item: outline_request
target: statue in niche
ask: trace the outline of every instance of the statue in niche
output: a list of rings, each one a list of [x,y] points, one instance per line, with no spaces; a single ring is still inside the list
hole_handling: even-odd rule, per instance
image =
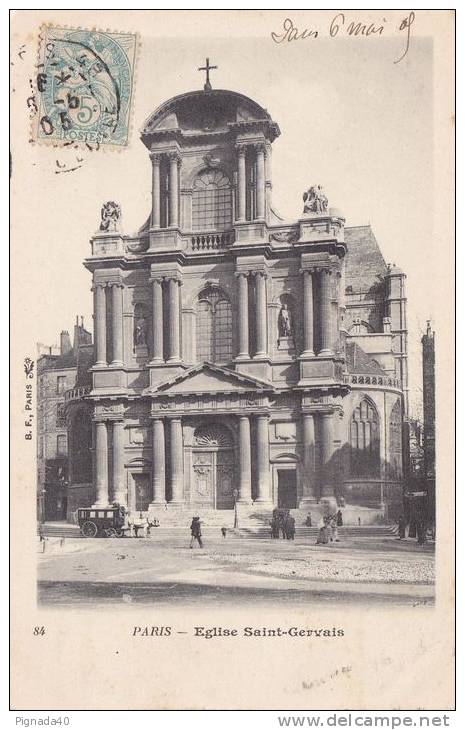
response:
[[[117,232],[119,229],[119,225],[121,217],[121,208],[119,204],[113,201],[109,201],[104,203],[101,210],[101,216],[100,231],[109,232]]]
[[[280,310],[278,317],[278,333],[280,338],[284,337],[288,338],[293,336],[293,326],[291,314],[287,304],[283,303]]]
[[[328,209],[328,199],[321,185],[311,186],[303,195],[304,205],[303,214],[319,214],[326,213]]]
[[[147,322],[144,311],[140,310],[135,312],[134,333],[134,347],[147,346]]]

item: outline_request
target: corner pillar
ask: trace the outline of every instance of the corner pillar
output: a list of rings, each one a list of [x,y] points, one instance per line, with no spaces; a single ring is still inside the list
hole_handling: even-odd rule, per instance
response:
[[[171,473],[171,504],[184,504],[183,466],[183,447],[182,424],[181,418],[172,418],[170,421],[170,439]]]
[[[250,359],[249,344],[249,311],[248,288],[248,277],[247,273],[235,273],[238,280],[239,315],[239,352],[236,359]]]
[[[320,275],[320,292],[321,300],[320,304],[321,318],[321,350],[318,356],[328,356],[332,355],[332,317],[331,294],[331,270],[326,268],[321,270]]]
[[[162,363],[164,358],[163,345],[164,320],[163,305],[163,301],[162,278],[154,278],[152,281],[152,330],[153,352],[152,363],[157,364]]]
[[[165,491],[165,444],[164,421],[160,418],[154,418],[152,427],[152,505],[159,505],[164,504],[166,500]]]
[[[95,425],[96,437],[96,498],[95,507],[105,507],[109,505],[108,482],[108,442],[107,423],[104,421],[97,421]]]
[[[239,457],[240,463],[239,502],[247,504],[251,504],[251,452],[250,429],[250,423],[249,416],[239,416]]]
[[[111,365],[121,367],[123,366],[123,286],[119,283],[111,283],[112,301],[112,360]]]
[[[107,365],[106,341],[106,295],[104,283],[97,283],[93,286],[94,298],[94,311],[95,315],[94,319],[95,333],[96,357],[96,366],[103,366]]]
[[[115,501],[127,507],[127,492],[124,481],[124,420],[118,420],[113,422],[113,497]]]
[[[161,155],[152,153],[150,156],[152,163],[152,203],[151,226],[153,228],[160,228],[161,222],[161,197],[160,174]]]
[[[261,503],[271,503],[270,490],[270,471],[269,448],[269,438],[268,415],[257,415],[257,489],[256,502]]]

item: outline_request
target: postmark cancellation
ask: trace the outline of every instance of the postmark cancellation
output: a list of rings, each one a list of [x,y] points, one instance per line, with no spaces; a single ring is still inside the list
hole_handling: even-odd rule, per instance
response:
[[[135,33],[115,32],[42,26],[40,36],[37,84],[38,111],[33,120],[33,141],[61,144],[80,143],[119,148],[129,145],[131,110],[133,100],[138,39]]]

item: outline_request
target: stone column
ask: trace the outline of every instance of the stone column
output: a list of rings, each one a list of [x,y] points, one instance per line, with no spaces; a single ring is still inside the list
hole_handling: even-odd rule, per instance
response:
[[[239,316],[239,321],[238,325],[239,333],[239,352],[237,358],[240,359],[250,359],[249,344],[249,313],[248,290],[248,273],[235,273],[238,280]]]
[[[334,413],[323,413],[321,416],[321,472],[320,495],[323,498],[330,499],[332,504],[335,504],[333,480],[333,465],[332,461],[334,446],[333,442],[334,440]]]
[[[152,326],[153,352],[152,363],[162,363],[164,358],[163,345],[164,318],[163,315],[163,303],[162,278],[154,278],[152,281]]]
[[[316,502],[315,483],[315,441],[314,418],[313,414],[305,412],[302,416],[303,463],[302,488],[302,497],[299,507],[304,508],[308,505]]]
[[[267,355],[267,313],[266,290],[266,274],[263,272],[255,272],[256,292],[255,310],[256,322],[256,351],[254,357],[263,357]]]
[[[164,504],[166,500],[165,491],[165,444],[164,423],[162,418],[154,418],[152,426],[152,442],[153,446],[152,453],[152,503],[157,505]]]
[[[257,183],[256,196],[257,205],[256,214],[257,219],[264,220],[265,216],[265,147],[263,143],[256,146]]]
[[[160,165],[162,157],[158,154],[152,153],[150,156],[152,163],[152,203],[151,226],[153,228],[160,228],[161,220],[160,175]]]
[[[111,365],[116,366],[123,366],[123,288],[122,284],[114,283],[111,285],[112,299],[112,355],[113,357]]]
[[[250,428],[250,423],[249,416],[239,416],[239,457],[240,463],[239,502],[251,504],[251,451]]]
[[[314,356],[314,323],[313,316],[314,312],[313,303],[313,272],[308,270],[302,271],[303,277],[303,297],[304,319],[304,350],[302,354],[304,356]]]
[[[246,145],[241,145],[237,147],[238,159],[238,221],[245,221],[246,217],[246,166],[245,162],[246,150]]]
[[[320,292],[321,300],[320,304],[321,320],[321,349],[319,353],[320,356],[328,356],[332,354],[331,343],[332,324],[331,323],[332,316],[331,297],[331,269],[322,269],[320,273]]]
[[[103,421],[97,421],[96,426],[96,506],[107,506],[109,501],[108,496],[108,446],[107,423]]]
[[[177,152],[173,152],[169,154],[170,165],[169,176],[169,223],[171,227],[177,227],[179,224],[179,213],[178,208],[179,190],[178,171],[179,157]]]
[[[270,476],[269,453],[269,440],[268,415],[259,415],[257,418],[257,491],[256,502],[270,502]]]
[[[105,284],[101,283],[96,283],[93,288],[94,294],[94,311],[95,315],[94,319],[95,333],[96,357],[96,366],[103,366],[107,364],[106,343],[106,301]]]
[[[172,492],[171,503],[180,504],[184,502],[183,473],[183,448],[182,425],[181,418],[172,418],[170,421],[170,436],[171,472],[171,486]]]
[[[177,278],[173,277],[168,280],[169,292],[169,356],[168,361],[173,362],[180,362],[180,313],[179,290],[180,282]]]
[[[124,421],[113,421],[113,486],[114,500],[127,507],[127,493],[124,481]]]

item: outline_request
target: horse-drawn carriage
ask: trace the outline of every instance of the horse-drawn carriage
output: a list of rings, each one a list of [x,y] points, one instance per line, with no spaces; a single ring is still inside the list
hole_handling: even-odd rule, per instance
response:
[[[109,508],[79,508],[77,511],[77,522],[84,537],[124,537],[125,515],[125,508],[119,505]]]

